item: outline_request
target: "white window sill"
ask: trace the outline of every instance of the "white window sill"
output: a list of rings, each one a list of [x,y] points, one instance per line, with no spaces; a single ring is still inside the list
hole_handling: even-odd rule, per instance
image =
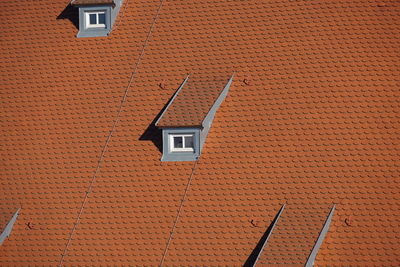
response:
[[[171,151],[172,153],[177,152],[194,152],[194,149],[189,149],[191,148],[186,149],[182,148],[184,149],[180,149],[174,148],[175,149],[171,149]]]
[[[105,29],[106,27],[106,25],[104,24],[100,25],[89,25],[86,27],[87,29],[96,28],[100,28]]]

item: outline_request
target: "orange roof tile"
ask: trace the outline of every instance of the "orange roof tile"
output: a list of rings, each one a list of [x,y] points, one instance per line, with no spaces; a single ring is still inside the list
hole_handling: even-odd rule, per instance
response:
[[[11,236],[0,248],[0,266],[85,265],[130,265],[156,266],[162,261],[164,266],[240,266],[245,262],[281,206],[286,202],[286,207],[260,259],[260,266],[273,262],[303,264],[333,203],[336,209],[328,234],[316,258],[316,266],[355,265],[400,266],[399,156],[400,98],[399,88],[400,2],[387,0],[323,1],[186,1],[126,0],[110,36],[99,38],[77,38],[73,19],[55,19],[65,8],[67,3],[45,0],[39,9],[28,0],[3,3],[0,33],[1,42],[0,79],[0,159],[0,212],[16,203],[22,207]],[[197,166],[190,162],[160,162],[159,133],[149,126],[188,73],[193,77],[227,77],[216,74],[225,71],[236,72],[228,97],[219,108]],[[143,141],[146,130],[150,139]]]

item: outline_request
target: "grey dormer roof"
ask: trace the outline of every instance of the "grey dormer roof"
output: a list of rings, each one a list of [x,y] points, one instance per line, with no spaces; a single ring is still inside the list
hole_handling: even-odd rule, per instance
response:
[[[112,5],[114,4],[114,0],[72,0],[71,3],[71,5]]]
[[[204,127],[203,122],[210,113],[215,112],[225,97],[232,81],[233,76],[226,74],[212,77],[202,77],[199,75],[194,75],[186,79],[177,92],[159,119],[156,123],[156,126],[161,127]]]

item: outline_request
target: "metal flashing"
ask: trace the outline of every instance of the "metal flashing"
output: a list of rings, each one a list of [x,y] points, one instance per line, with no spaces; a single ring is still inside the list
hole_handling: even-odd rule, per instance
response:
[[[329,228],[332,218],[334,214],[335,206],[337,205],[333,205],[326,220],[322,229],[310,254],[305,265],[305,267],[310,267],[314,266],[314,262],[317,254],[322,243],[326,235],[329,230]]]
[[[2,244],[6,238],[8,238],[11,233],[12,230],[15,222],[19,214],[20,209],[19,207],[12,217],[5,227],[3,231],[1,232],[0,237],[0,245],[2,245]]]

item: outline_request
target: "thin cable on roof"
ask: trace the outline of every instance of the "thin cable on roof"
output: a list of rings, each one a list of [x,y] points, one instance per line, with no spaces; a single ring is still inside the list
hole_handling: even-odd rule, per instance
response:
[[[137,72],[137,70],[143,56],[155,24],[159,16],[162,7],[165,0],[161,0],[155,16],[151,25],[143,46],[136,63],[128,84],[126,88],[115,119],[111,129],[101,152],[96,169],[92,178],[90,184],[83,200],[76,220],[71,231],[66,245],[60,259],[59,266],[62,266],[64,258],[67,254],[68,250],[70,244],[74,233],[79,222],[89,195],[90,194],[98,173],[101,167],[102,162],[109,143],[113,133],[115,130],[117,123],[119,122],[120,116],[130,88],[133,82],[133,80]]]
[[[170,244],[172,240],[173,236],[177,223],[179,220],[181,212],[189,190],[194,173],[198,163],[199,159],[198,159],[194,162],[193,166],[192,171],[189,177],[188,182],[185,189],[184,194],[181,201],[175,220],[171,230],[170,235],[167,242],[162,258],[159,265],[161,267],[163,264],[167,254]]]

